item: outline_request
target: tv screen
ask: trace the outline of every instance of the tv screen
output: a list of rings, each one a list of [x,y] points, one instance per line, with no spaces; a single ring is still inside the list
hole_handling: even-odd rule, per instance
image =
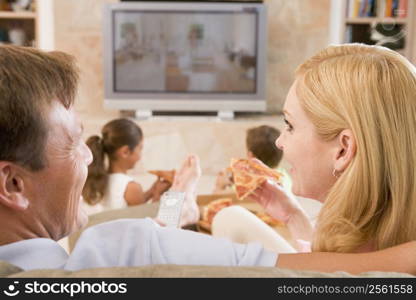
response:
[[[163,110],[181,109],[188,110],[264,110],[265,106],[265,23],[265,14],[263,4],[202,3],[143,2],[133,3],[131,2],[106,5],[105,14],[104,41],[106,102],[112,107]],[[196,105],[189,107],[190,100]]]
[[[254,93],[256,88],[256,35],[257,13],[250,11],[237,12],[163,11],[131,12],[124,11],[119,11],[114,13],[115,35],[114,39],[115,65],[115,92],[147,92],[230,93]]]

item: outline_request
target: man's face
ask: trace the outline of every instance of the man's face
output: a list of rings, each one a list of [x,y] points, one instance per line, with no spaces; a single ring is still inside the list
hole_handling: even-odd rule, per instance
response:
[[[68,235],[86,224],[88,217],[82,210],[81,197],[83,187],[86,180],[88,170],[88,166],[92,161],[92,155],[82,138],[82,127],[75,114],[72,108],[68,110],[57,101],[54,102],[44,115],[48,124],[49,132],[45,149],[46,167],[40,171],[30,173],[30,179],[26,183],[27,197],[29,201],[29,209],[49,232],[53,239],[59,239]]]

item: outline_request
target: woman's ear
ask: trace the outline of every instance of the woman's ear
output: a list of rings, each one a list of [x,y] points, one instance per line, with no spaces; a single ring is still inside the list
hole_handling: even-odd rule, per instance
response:
[[[348,166],[351,162],[355,156],[356,152],[356,141],[354,135],[350,129],[345,129],[337,136],[337,150],[335,155],[334,170],[338,172],[343,172]]]
[[[18,168],[13,164],[8,162],[0,161],[0,205],[6,206],[9,208],[16,210],[25,210],[29,206],[29,202],[25,195],[24,190],[25,189],[23,177],[21,175]]]

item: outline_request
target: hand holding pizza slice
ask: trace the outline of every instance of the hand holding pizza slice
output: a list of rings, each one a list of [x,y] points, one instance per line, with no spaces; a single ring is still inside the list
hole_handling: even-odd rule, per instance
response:
[[[301,209],[296,199],[284,190],[280,183],[283,174],[269,168],[257,159],[233,159],[231,163],[231,168],[233,172],[236,193],[238,198],[241,200],[246,199],[252,199],[260,204],[270,216],[285,223],[287,223],[290,217],[295,214]]]
[[[233,174],[233,178],[236,192],[238,199],[243,200],[251,194],[266,181],[269,180],[279,183],[281,179],[282,175],[278,172],[269,168],[264,164],[260,161],[256,159],[232,159],[231,163],[230,168]]]

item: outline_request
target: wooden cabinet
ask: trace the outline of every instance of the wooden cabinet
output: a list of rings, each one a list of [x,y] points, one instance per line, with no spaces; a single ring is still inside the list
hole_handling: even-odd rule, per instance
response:
[[[31,3],[30,5],[24,8],[19,6],[18,7],[14,6],[14,9],[9,5],[4,4],[11,1],[0,0],[0,4],[3,3],[0,7],[3,10],[0,10],[0,43],[8,43],[20,45],[38,47],[39,32],[38,27],[38,15],[36,9],[37,0],[27,1],[23,3]],[[19,0],[13,3],[19,4]]]

